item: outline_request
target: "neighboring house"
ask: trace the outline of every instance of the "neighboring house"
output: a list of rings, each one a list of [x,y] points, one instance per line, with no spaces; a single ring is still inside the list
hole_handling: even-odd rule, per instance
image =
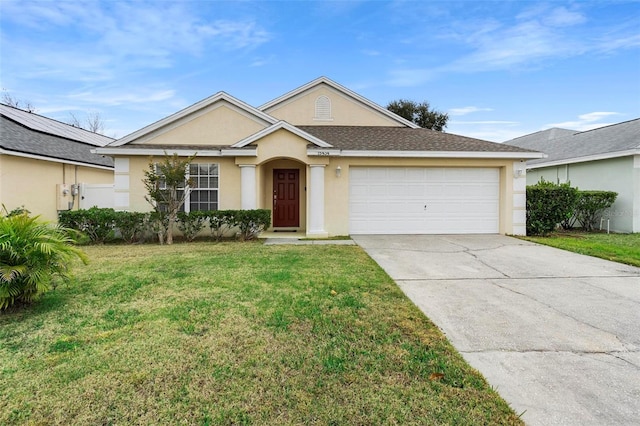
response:
[[[96,206],[105,207],[113,205],[113,159],[92,153],[91,149],[109,144],[114,139],[75,127],[32,113],[0,104],[0,203],[9,211],[23,206],[32,213],[50,221],[57,221],[58,211]]]
[[[544,152],[549,157],[541,159],[532,159],[527,162],[527,184],[532,185],[538,182],[542,178],[547,181],[562,183],[568,182],[582,190],[599,190],[614,191],[618,193],[617,201],[605,214],[605,218],[610,220],[610,229],[615,232],[640,232],[640,119],[636,119],[588,131],[580,132],[563,129],[551,129],[524,136],[505,142],[512,145]]]
[[[115,209],[138,211],[149,210],[142,181],[151,155],[158,161],[165,153],[183,156],[198,155],[189,168],[190,177],[196,182],[186,204],[186,211],[214,209],[271,209],[273,230],[288,230],[319,237],[353,234],[525,233],[525,160],[542,157],[541,153],[496,143],[421,128],[329,79],[321,77],[257,108],[251,106],[223,92],[218,93],[95,151],[115,159]]]

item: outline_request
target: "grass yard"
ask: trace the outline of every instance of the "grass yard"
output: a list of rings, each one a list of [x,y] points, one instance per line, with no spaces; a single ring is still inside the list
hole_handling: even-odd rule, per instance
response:
[[[436,327],[403,294],[393,282],[358,246],[265,246],[259,243],[197,243],[163,246],[92,246],[85,249],[92,262],[87,266],[76,265],[76,281],[45,295],[37,305],[0,314],[0,424],[140,424],[259,425],[316,424],[320,425],[415,424],[522,424],[518,417],[477,372],[467,365]]]
[[[640,233],[630,234],[581,233],[565,232],[561,233],[556,233],[546,237],[523,237],[527,240],[582,254],[588,255],[640,267]]]

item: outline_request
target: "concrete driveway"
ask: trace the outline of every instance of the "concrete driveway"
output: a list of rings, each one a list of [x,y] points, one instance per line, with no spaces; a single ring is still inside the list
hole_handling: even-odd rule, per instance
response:
[[[481,372],[489,382],[529,425],[636,425],[640,423],[640,269],[498,235],[430,236],[382,236],[358,236],[352,237],[397,283],[413,302],[442,329],[452,343],[470,364]]]

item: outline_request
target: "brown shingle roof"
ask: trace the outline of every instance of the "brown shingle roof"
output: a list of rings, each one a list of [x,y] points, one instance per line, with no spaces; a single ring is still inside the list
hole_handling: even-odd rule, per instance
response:
[[[416,129],[400,127],[361,126],[295,126],[302,130],[332,145],[335,149],[350,150],[395,151],[449,151],[472,152],[535,152],[535,151],[498,143],[447,133],[421,128]]]

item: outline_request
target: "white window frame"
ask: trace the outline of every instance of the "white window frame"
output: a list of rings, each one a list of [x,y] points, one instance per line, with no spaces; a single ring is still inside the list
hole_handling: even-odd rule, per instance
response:
[[[191,165],[206,165],[210,167],[211,165],[215,165],[217,169],[217,174],[214,176],[217,177],[217,188],[213,188],[209,187],[201,189],[199,187],[193,188],[188,185],[185,186],[185,190],[188,190],[188,194],[180,211],[187,213],[191,212],[191,196],[193,192],[198,190],[205,191],[216,191],[216,198],[215,202],[216,206],[216,210],[219,210],[220,188],[220,163],[191,162],[186,166],[185,176],[188,181],[191,177]],[[160,189],[166,189],[166,184],[161,179],[160,185]],[[156,174],[157,172],[159,175],[158,164],[160,163],[155,163]],[[209,201],[210,204],[212,201]]]
[[[216,195],[215,201],[207,201],[210,203],[215,202],[216,210],[219,210],[220,186],[220,164],[217,163],[193,162],[189,164],[186,175],[188,179],[191,179],[191,166],[194,165],[200,166],[201,165],[206,165],[209,167],[215,164],[217,171],[217,175],[207,175],[210,180],[212,176],[217,178],[217,188],[209,187],[200,189],[198,182],[198,187],[194,188],[189,188],[189,194],[185,200],[184,207],[184,211],[188,213],[191,212],[191,196],[194,191],[215,191]],[[197,177],[200,177],[199,173]]]

